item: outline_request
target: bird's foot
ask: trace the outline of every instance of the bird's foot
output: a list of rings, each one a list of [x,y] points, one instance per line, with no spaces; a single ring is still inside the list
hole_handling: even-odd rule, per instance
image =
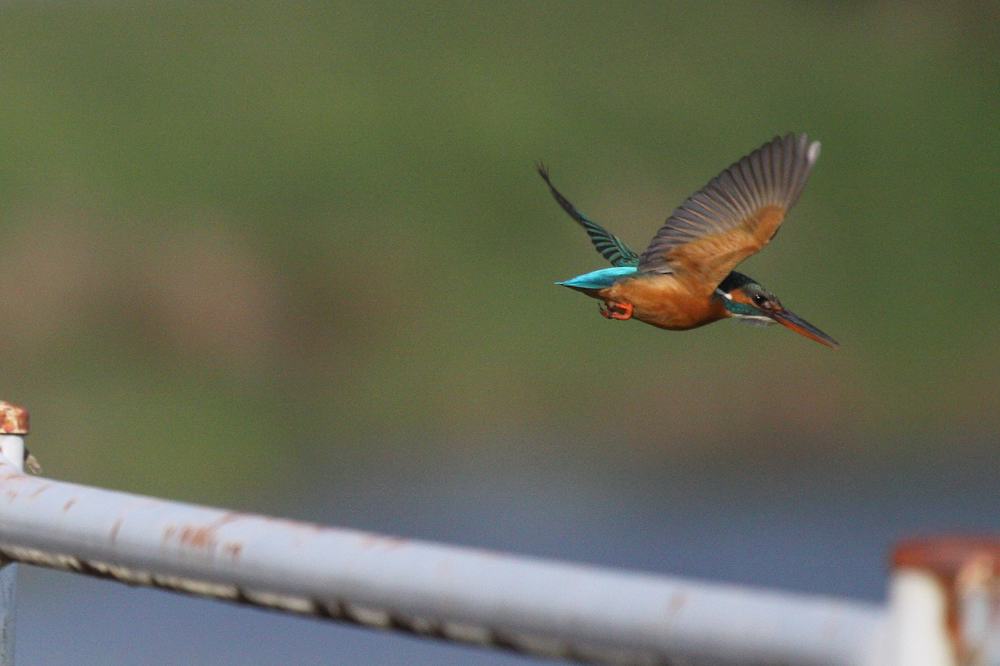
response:
[[[629,303],[622,303],[610,301],[600,303],[600,314],[604,317],[608,319],[627,320],[631,318],[633,314],[633,305]]]

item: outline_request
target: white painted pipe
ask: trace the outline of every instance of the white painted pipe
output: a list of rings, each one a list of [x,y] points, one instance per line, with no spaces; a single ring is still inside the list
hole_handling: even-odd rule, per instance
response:
[[[261,606],[541,655],[602,663],[660,663],[725,664],[868,665],[880,633],[884,611],[868,604],[631,573],[448,546],[184,504],[29,476],[0,460],[0,552],[8,559]]]

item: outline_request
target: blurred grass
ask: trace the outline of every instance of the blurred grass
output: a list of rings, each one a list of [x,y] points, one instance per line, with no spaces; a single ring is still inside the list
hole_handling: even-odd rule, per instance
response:
[[[727,465],[830,445],[869,449],[918,435],[922,441],[976,441],[1000,427],[994,375],[1000,367],[1000,318],[989,294],[997,283],[998,51],[992,3],[698,3],[329,4],[329,3],[12,4],[1,9],[0,185],[5,241],[0,267],[9,312],[0,343],[6,362],[4,397],[31,406],[42,461],[57,475],[218,502],[259,485],[266,474],[351,465],[352,456],[422,465],[435,456],[475,456],[501,439],[556,431],[569,440],[597,433],[616,442],[607,457],[628,449],[654,460],[725,453]],[[836,354],[782,332],[720,324],[684,334],[602,321],[591,302],[550,283],[600,265],[583,236],[550,200],[531,165],[544,158],[561,188],[583,209],[641,248],[672,207],[735,159],[778,132],[805,130],[824,142],[823,157],[779,241],[744,267],[794,309],[845,343]]]

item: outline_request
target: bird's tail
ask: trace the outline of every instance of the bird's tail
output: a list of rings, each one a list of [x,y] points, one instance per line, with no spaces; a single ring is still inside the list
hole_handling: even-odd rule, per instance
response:
[[[590,219],[582,213],[556,189],[551,181],[546,167],[540,161],[537,166],[538,172],[547,185],[552,195],[567,214],[579,223],[583,227],[597,251],[614,266],[637,266],[639,262],[639,256],[620,239],[612,234],[603,227]]]

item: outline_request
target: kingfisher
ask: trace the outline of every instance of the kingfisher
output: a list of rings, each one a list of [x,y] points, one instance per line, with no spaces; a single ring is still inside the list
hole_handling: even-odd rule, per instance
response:
[[[727,318],[760,325],[779,324],[833,349],[840,345],[834,339],[784,307],[777,297],[754,279],[731,269],[760,250],[775,236],[788,210],[795,204],[820,153],[820,144],[803,133],[776,137],[730,166],[672,212],[641,255],[580,211],[554,187],[545,165],[538,163],[538,171],[561,208],[584,228],[595,248],[612,266],[556,283],[601,301],[599,309],[603,317],[616,320],[635,319],[667,330],[688,330]]]

